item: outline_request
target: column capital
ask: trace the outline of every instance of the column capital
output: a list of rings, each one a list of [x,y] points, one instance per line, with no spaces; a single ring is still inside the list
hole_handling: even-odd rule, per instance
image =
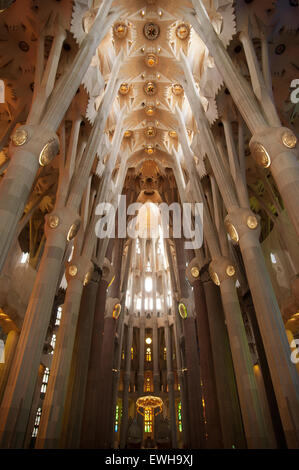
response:
[[[76,210],[72,208],[64,206],[65,207],[57,207],[53,209],[53,211],[45,216],[45,234],[47,239],[54,231],[57,233],[61,233],[66,239],[68,241],[72,240],[77,234],[79,230],[81,222],[81,219]]]
[[[249,144],[252,156],[259,166],[266,168],[275,163],[276,159],[280,159],[280,155],[283,154],[289,153],[293,158],[298,156],[298,141],[293,131],[285,127],[275,127],[265,126],[253,135]]]
[[[92,274],[93,266],[89,258],[85,256],[76,257],[67,263],[65,273],[66,279],[68,283],[72,280],[76,279],[82,281],[83,285],[87,285],[91,278]]]
[[[261,228],[260,225],[260,217],[249,209],[245,208],[232,208],[228,213],[224,220],[225,227],[229,235],[233,242],[238,243],[241,239],[249,233],[254,234],[257,241],[259,238]]]
[[[52,162],[52,161],[59,152],[59,140],[56,133],[51,129],[41,125],[32,125],[27,124],[18,127],[12,134],[9,149],[16,159],[20,152],[24,152],[36,156],[40,166],[45,166]]]
[[[212,280],[216,285],[220,286],[221,282],[226,281],[224,280],[232,279],[235,275],[235,268],[232,262],[229,258],[223,257],[220,257],[213,259],[209,267],[209,272]]]

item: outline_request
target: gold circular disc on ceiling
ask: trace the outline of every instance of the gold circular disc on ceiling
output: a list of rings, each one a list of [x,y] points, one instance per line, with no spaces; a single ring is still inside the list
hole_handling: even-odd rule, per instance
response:
[[[179,84],[177,83],[172,85],[172,90],[173,94],[177,96],[182,94],[183,92],[183,87]]]
[[[145,113],[149,116],[153,116],[155,113],[155,108],[153,106],[149,106],[145,109]]]
[[[176,35],[180,40],[184,40],[188,38],[190,33],[190,28],[187,24],[183,23],[181,23],[176,29]]]
[[[147,54],[147,55],[145,59],[145,62],[148,67],[154,67],[158,65],[158,58],[155,54],[151,53]]]
[[[156,130],[153,126],[149,126],[145,129],[145,133],[147,137],[155,137],[156,135]]]
[[[114,26],[113,31],[116,37],[120,39],[121,39],[125,38],[128,32],[128,28],[126,24],[121,22],[114,24]]]
[[[155,148],[151,145],[147,145],[145,149],[145,150],[148,155],[152,155],[155,151]]]
[[[155,40],[159,37],[160,33],[160,28],[158,24],[151,22],[144,24],[143,32],[145,37],[149,40]]]
[[[123,83],[120,85],[119,92],[122,95],[126,95],[129,91],[129,85],[127,83]]]
[[[155,83],[151,81],[149,81],[145,83],[144,87],[144,91],[147,95],[152,96],[156,94],[157,92],[157,87]]]

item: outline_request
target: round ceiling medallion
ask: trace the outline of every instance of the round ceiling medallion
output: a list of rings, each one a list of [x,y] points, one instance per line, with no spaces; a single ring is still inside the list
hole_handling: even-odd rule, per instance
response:
[[[149,40],[155,40],[159,37],[160,31],[160,26],[154,23],[150,22],[144,25],[143,32],[145,37]]]
[[[177,132],[174,130],[170,130],[169,132],[169,136],[172,138],[177,138]]]
[[[113,29],[114,33],[117,38],[122,39],[126,37],[128,30],[127,24],[120,22],[115,24]]]
[[[132,131],[130,130],[126,130],[124,133],[124,137],[126,138],[130,138],[132,135]]]
[[[177,96],[182,94],[183,93],[183,89],[182,85],[178,84],[173,84],[172,86],[172,90],[173,94]]]
[[[122,95],[126,95],[129,91],[129,85],[127,83],[123,83],[120,85],[119,92]]]
[[[151,53],[150,53],[146,55],[145,61],[147,66],[149,67],[153,67],[157,66],[158,62],[158,58],[155,54]]]
[[[190,33],[190,28],[187,24],[183,23],[181,23],[176,29],[176,35],[179,39],[183,40],[187,39]]]
[[[145,149],[145,150],[148,155],[152,155],[155,151],[155,148],[151,145],[147,145]]]
[[[149,116],[153,116],[155,113],[155,108],[153,106],[149,106],[145,109],[145,113]]]
[[[144,91],[147,95],[152,96],[156,94],[157,92],[157,87],[155,83],[151,81],[149,81],[145,83],[144,87]]]
[[[156,135],[156,129],[152,126],[148,126],[145,131],[146,136],[149,137],[155,137]]]

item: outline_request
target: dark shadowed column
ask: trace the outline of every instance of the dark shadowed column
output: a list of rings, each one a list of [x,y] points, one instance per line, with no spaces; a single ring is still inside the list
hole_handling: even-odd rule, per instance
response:
[[[199,279],[193,283],[195,304],[197,328],[200,353],[200,364],[201,378],[203,386],[203,393],[205,404],[205,412],[207,436],[207,448],[222,448],[223,446],[219,410],[216,385],[211,343],[207,306],[206,304],[204,288],[201,280]]]

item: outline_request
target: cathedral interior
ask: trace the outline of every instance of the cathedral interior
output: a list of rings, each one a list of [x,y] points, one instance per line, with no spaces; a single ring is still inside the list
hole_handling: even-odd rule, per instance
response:
[[[0,0],[0,433],[0,449],[299,449],[299,170],[297,137],[299,132],[299,21],[298,0]]]

